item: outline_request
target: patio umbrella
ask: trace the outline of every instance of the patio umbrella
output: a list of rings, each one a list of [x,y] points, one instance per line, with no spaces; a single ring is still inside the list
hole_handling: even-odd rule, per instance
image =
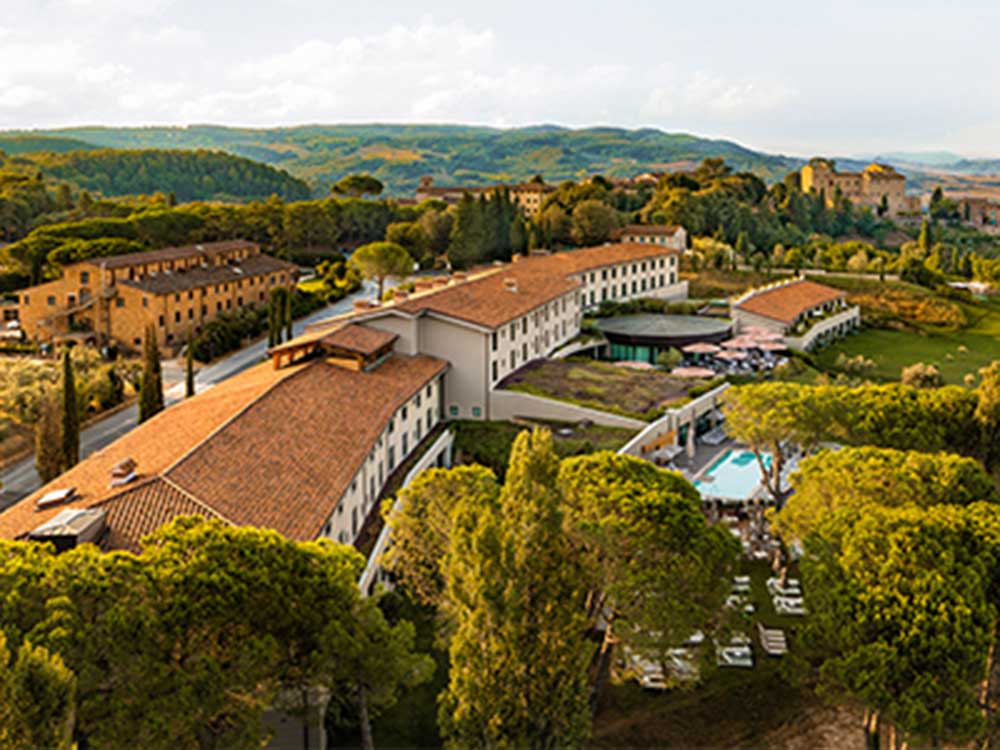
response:
[[[679,367],[672,370],[670,374],[673,376],[683,378],[695,378],[695,379],[715,377],[716,373],[711,369],[700,367]]]
[[[777,331],[767,330],[762,330],[761,332],[752,334],[753,338],[758,341],[779,341],[783,339],[783,334]]]
[[[715,354],[721,350],[719,346],[705,342],[698,342],[682,347],[682,352],[692,354]]]
[[[788,348],[784,343],[774,341],[772,342],[764,342],[759,345],[759,348],[763,351],[775,352],[784,351]]]
[[[781,337],[782,334],[760,326],[749,326],[740,330],[740,336],[747,336],[759,340],[774,340],[774,337]]]
[[[749,355],[745,352],[736,350],[724,351],[714,355],[719,359],[733,361],[746,359]]]
[[[744,336],[739,336],[722,342],[722,347],[726,349],[744,349],[756,347],[756,342]]]

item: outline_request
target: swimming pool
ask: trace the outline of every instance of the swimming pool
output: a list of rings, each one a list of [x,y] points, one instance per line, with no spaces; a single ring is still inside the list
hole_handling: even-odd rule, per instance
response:
[[[729,449],[712,464],[694,484],[704,499],[742,502],[750,499],[762,481],[761,471],[756,457],[752,451],[738,449]],[[763,455],[764,466],[770,469],[772,458],[768,453]]]

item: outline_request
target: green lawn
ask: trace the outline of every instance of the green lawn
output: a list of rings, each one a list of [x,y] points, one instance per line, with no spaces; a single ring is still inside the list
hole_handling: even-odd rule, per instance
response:
[[[859,354],[876,362],[875,379],[890,381],[898,380],[904,367],[920,362],[937,366],[948,384],[962,384],[966,374],[975,374],[977,370],[1000,358],[1000,307],[995,303],[977,305],[962,305],[970,324],[967,328],[955,331],[929,328],[919,331],[901,331],[882,329],[868,329],[829,346],[815,355],[816,362],[825,370],[834,371],[837,355],[842,352],[850,358]]]

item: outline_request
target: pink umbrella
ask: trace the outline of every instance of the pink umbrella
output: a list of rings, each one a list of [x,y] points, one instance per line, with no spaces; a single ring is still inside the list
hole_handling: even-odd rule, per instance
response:
[[[757,332],[752,333],[746,332],[749,336],[758,341],[775,341],[783,339],[783,334],[777,331],[765,330],[761,330]]]
[[[714,354],[720,351],[720,347],[711,343],[703,342],[698,342],[682,347],[683,353],[697,354]]]
[[[683,378],[711,378],[715,376],[715,372],[711,369],[699,367],[679,367],[672,370],[670,374],[673,376]]]
[[[724,351],[714,355],[719,359],[721,359],[733,361],[746,359],[748,355],[745,351]]]
[[[756,347],[756,342],[749,338],[744,336],[739,336],[722,342],[722,346],[726,349],[744,349]]]
[[[775,341],[776,342],[764,342],[759,345],[759,348],[764,351],[775,352],[783,351],[787,349],[787,346],[783,343]]]

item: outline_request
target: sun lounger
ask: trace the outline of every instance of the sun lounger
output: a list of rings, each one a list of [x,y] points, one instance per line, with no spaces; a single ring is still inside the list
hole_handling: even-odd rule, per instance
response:
[[[786,635],[782,629],[768,629],[758,622],[758,633],[760,642],[763,649],[768,655],[777,656],[782,656],[788,652]]]

